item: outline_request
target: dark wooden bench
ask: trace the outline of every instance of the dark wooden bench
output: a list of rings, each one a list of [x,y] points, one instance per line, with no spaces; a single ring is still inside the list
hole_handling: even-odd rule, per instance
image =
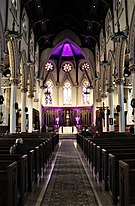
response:
[[[122,206],[135,205],[135,159],[127,159],[122,161],[121,159],[119,162],[119,178],[120,194],[120,198],[119,205]]]
[[[36,147],[29,147],[29,150],[33,150],[34,152],[34,175],[35,177],[34,176],[35,182],[36,183],[38,183],[40,180],[40,173],[39,158],[39,147],[38,146]]]
[[[28,163],[27,159],[27,155],[8,155],[4,154],[2,155],[1,153],[0,157],[0,161],[6,162],[7,161],[16,161],[17,163],[17,180],[18,196],[18,201],[17,201],[20,205],[24,205],[26,203],[28,196],[28,171],[27,167]]]
[[[119,153],[115,154],[109,154],[108,167],[108,179],[109,191],[109,195],[111,202],[112,200],[113,205],[116,205],[118,203],[119,189],[119,160],[130,159],[135,159],[135,153],[124,153],[120,154]]]
[[[114,145],[119,144],[128,144],[126,143],[131,144],[133,144],[134,140],[134,137],[130,136],[132,137],[128,136],[130,137],[124,136],[126,137],[117,137],[105,138],[89,139],[87,140],[86,153],[87,160],[88,160],[90,164],[91,164],[91,163],[93,159],[94,152],[97,152],[94,149],[94,147],[99,146],[109,145],[109,144],[111,145],[116,144]]]
[[[113,155],[123,155],[123,153],[126,154],[131,154],[129,153],[133,154],[135,153],[135,149],[131,150],[133,149],[128,149],[129,148],[125,149],[114,149],[110,150],[102,149],[102,161],[101,168],[100,168],[102,171],[102,184],[101,184],[103,189],[106,191],[108,191],[109,187],[108,183],[109,167],[109,154],[110,156],[109,152],[110,153]]]
[[[114,145],[110,145],[98,146],[96,148],[96,152],[94,157],[93,158],[93,165],[94,171],[98,181],[102,181],[102,177],[104,177],[105,175],[103,176],[104,166],[107,161],[108,161],[107,158],[108,160],[108,155],[109,153],[114,151],[115,153],[116,151],[123,152],[121,151],[126,150],[127,152],[132,150],[132,151],[134,150],[135,152],[135,145],[133,144],[128,145],[127,143],[126,145],[120,144],[112,144]]]
[[[0,163],[0,205],[3,206],[17,206],[17,162],[5,162],[4,164]]]
[[[135,149],[135,144],[132,140],[132,145],[130,142],[129,144],[124,142],[125,143],[118,142],[120,143],[114,143],[116,142],[110,143],[106,142],[108,143],[101,145],[100,146],[94,143],[92,146],[92,150],[90,158],[90,163],[89,161],[92,170],[93,170],[94,175],[98,174],[97,173],[97,166],[99,169],[99,166],[96,165],[100,164],[101,167],[102,160],[101,162],[102,155],[101,154],[102,148],[107,148],[107,151],[110,147],[110,149],[115,148],[132,148],[134,147]]]

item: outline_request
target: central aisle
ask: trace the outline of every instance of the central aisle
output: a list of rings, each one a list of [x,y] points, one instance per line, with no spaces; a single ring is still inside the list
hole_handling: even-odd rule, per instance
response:
[[[64,140],[60,140],[60,145],[57,153],[55,166],[54,167],[51,178],[41,205],[44,206],[94,206],[98,205],[94,196],[90,183],[83,166],[79,155],[77,147],[76,140],[68,139],[62,139]]]

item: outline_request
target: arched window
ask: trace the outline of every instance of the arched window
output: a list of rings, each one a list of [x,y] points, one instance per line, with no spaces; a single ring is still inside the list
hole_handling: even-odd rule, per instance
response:
[[[71,86],[70,82],[66,81],[63,87],[63,92],[64,100],[64,104],[71,104],[72,100],[72,93]]]
[[[89,104],[90,102],[90,86],[88,81],[86,80],[84,80],[82,86],[82,100],[83,104]]]
[[[46,105],[51,104],[52,104],[52,100],[53,96],[52,93],[53,95],[53,85],[51,80],[49,80],[46,82],[45,89],[45,103]]]

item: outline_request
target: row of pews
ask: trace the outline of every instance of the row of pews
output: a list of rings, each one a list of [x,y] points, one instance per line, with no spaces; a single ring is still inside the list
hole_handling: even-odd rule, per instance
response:
[[[5,206],[24,206],[27,201],[29,193],[30,193],[34,190],[36,186],[43,177],[43,176],[52,153],[58,145],[59,139],[59,135],[51,133],[21,133],[19,134],[11,134],[5,135],[0,137],[0,205]],[[23,138],[24,143],[28,145],[29,151],[27,155],[21,155],[17,154],[11,155],[9,152],[10,148],[15,142],[15,138]]]
[[[131,205],[135,205],[135,136],[129,134],[123,133],[107,132],[101,134],[99,138],[93,138],[86,136],[85,137],[80,134],[77,135],[77,141],[84,153],[90,166],[93,175],[99,185],[101,186],[102,190],[107,192],[108,196],[112,203],[112,205],[127,206]]]

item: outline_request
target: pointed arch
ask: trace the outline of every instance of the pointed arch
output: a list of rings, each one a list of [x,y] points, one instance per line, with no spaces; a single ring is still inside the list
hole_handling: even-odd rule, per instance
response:
[[[27,77],[28,73],[27,75],[28,70],[27,72],[26,59],[26,52],[27,51],[23,50],[20,57],[20,67],[21,81],[21,90],[22,92],[26,92],[27,90]]]
[[[72,86],[74,86],[74,84],[70,74],[68,73],[67,72],[64,76],[62,82],[61,80],[61,85],[65,85],[63,84],[67,81],[69,81]]]
[[[130,52],[131,64],[135,64],[135,5],[134,7],[132,17],[130,27],[130,31],[129,35],[130,33],[129,40],[129,48]]]
[[[0,64],[4,64],[4,36],[3,33],[4,35],[3,29],[3,25],[2,21],[1,12],[0,13]]]

